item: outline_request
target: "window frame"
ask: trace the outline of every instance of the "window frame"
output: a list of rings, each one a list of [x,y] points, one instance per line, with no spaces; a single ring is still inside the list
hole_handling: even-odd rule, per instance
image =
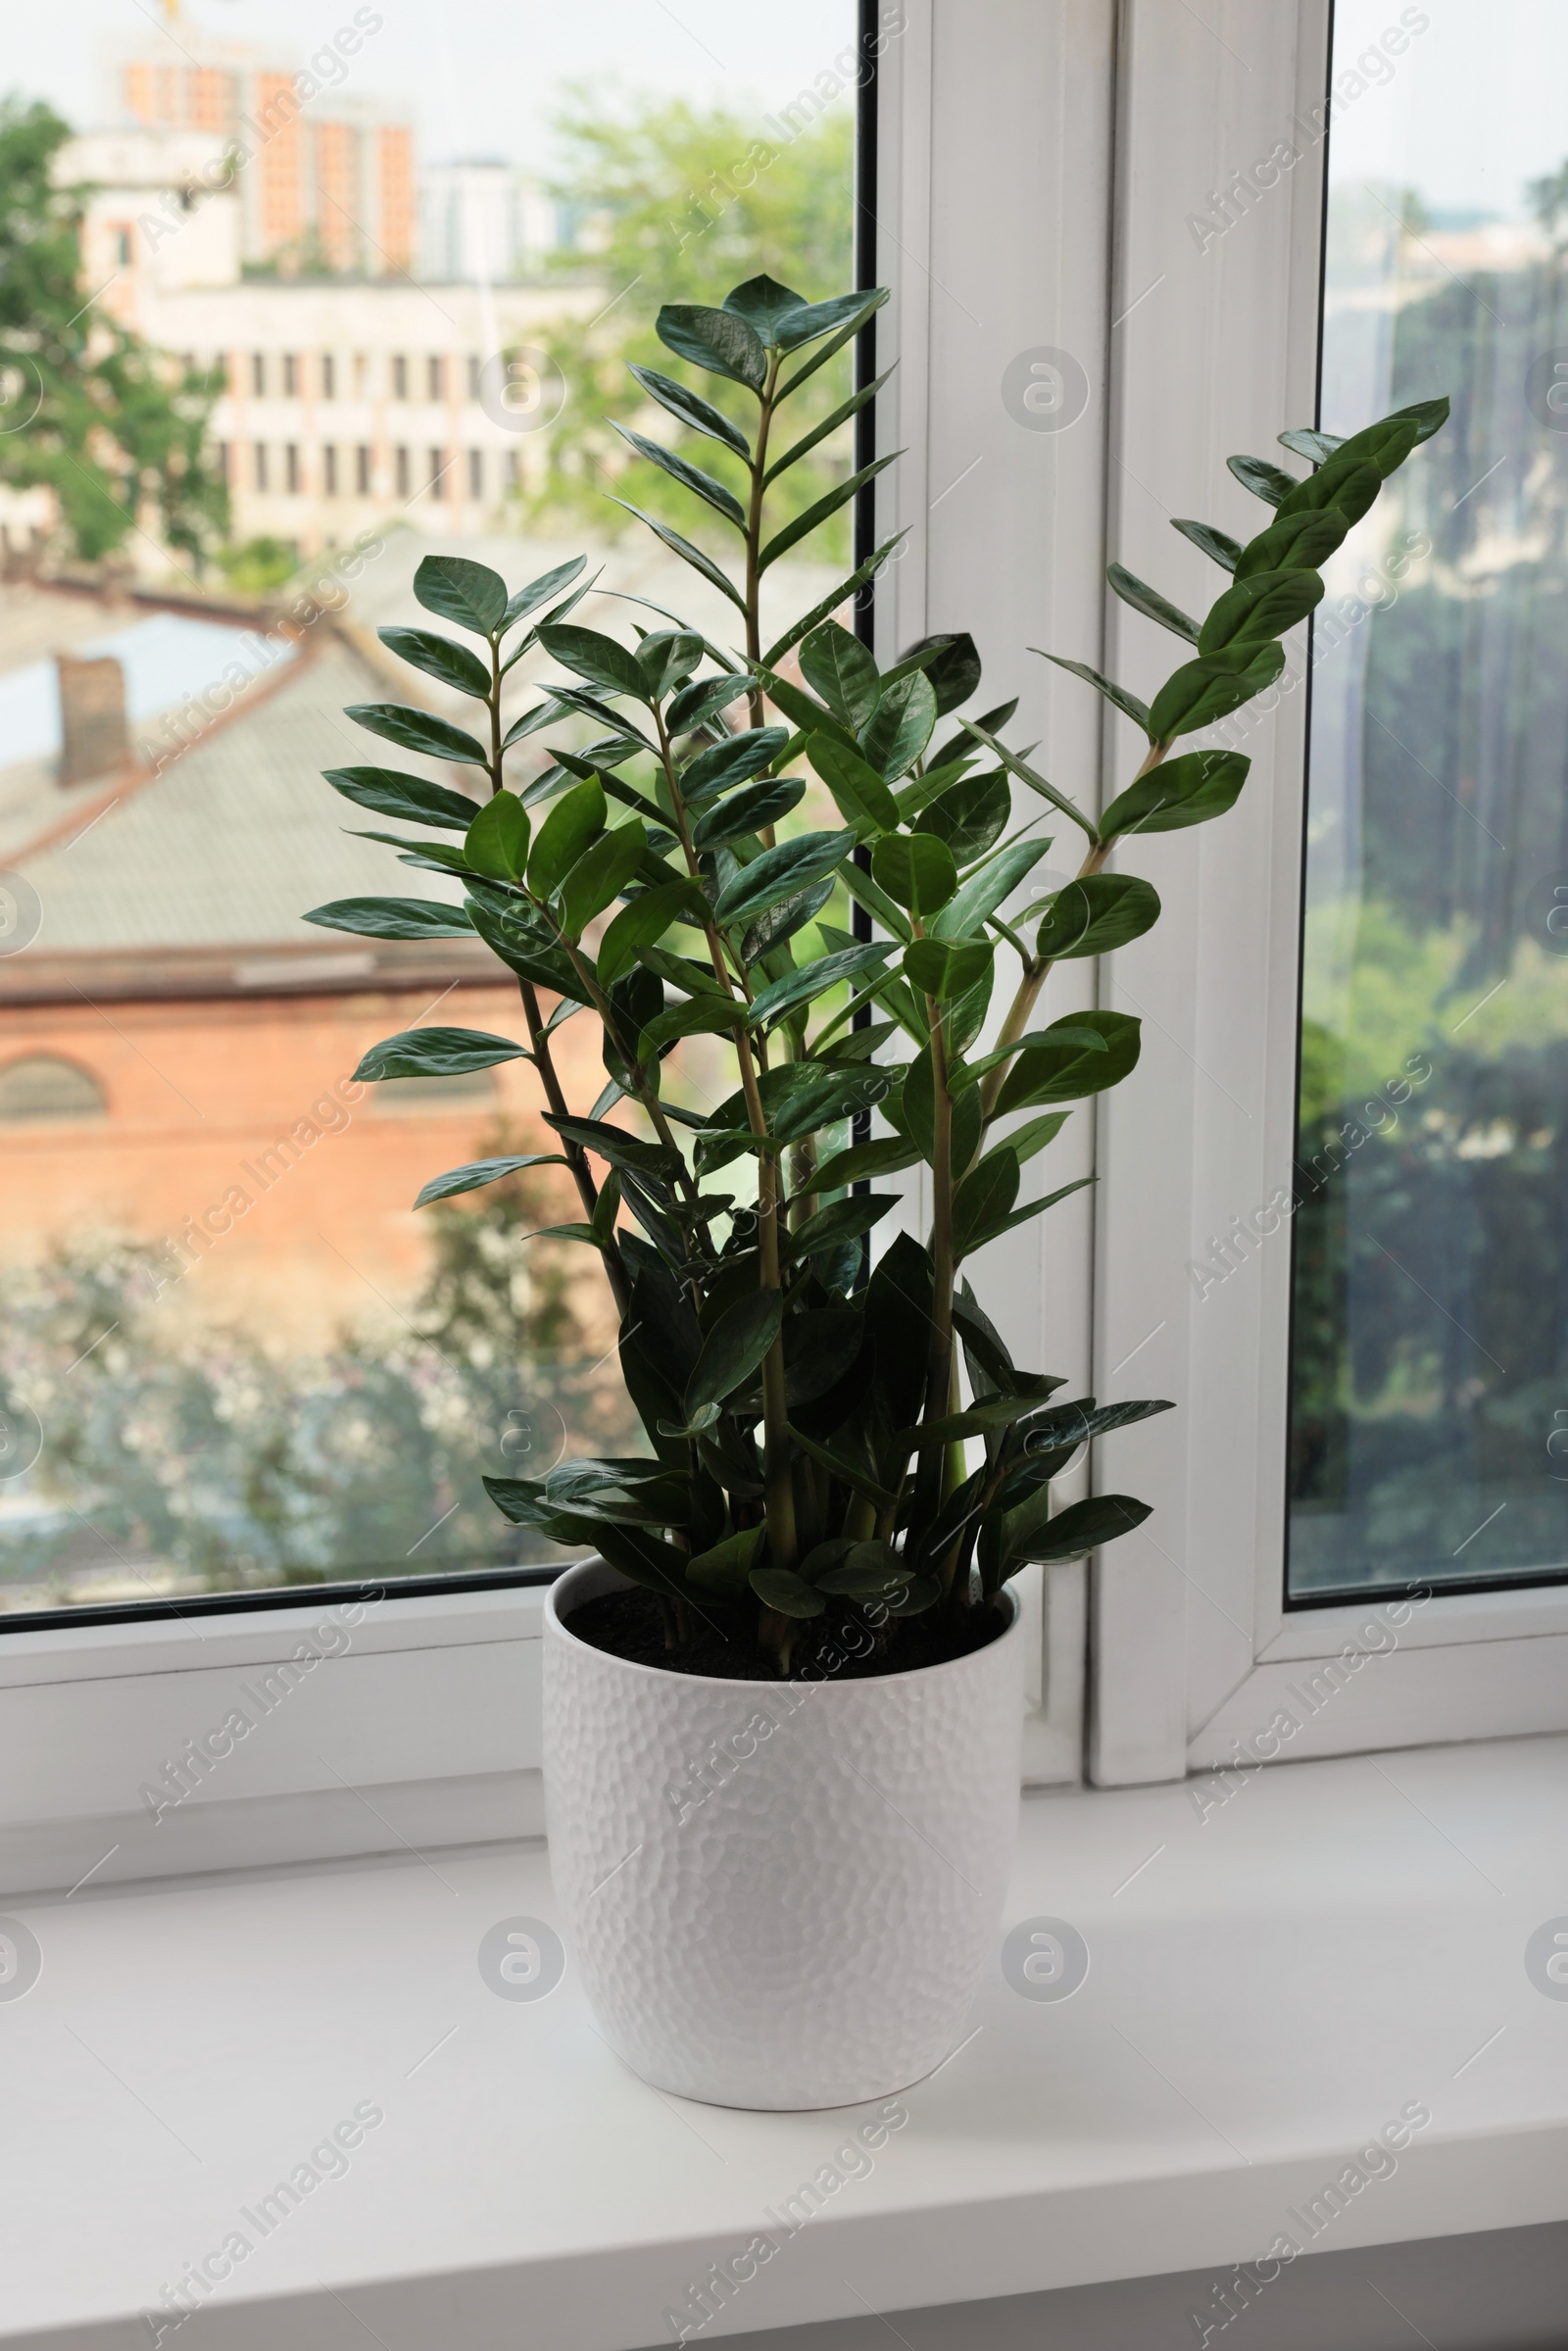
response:
[[[1149,842],[1138,858],[1169,908],[1158,931],[1107,960],[1101,1001],[1159,1007],[1136,1081],[1103,1101],[1101,1113],[1102,1216],[1096,1285],[1097,1364],[1114,1366],[1145,1335],[1142,1387],[1169,1380],[1180,1410],[1105,1444],[1099,1482],[1141,1494],[1155,1516],[1095,1563],[1090,1774],[1101,1785],[1154,1780],[1234,1764],[1568,1728],[1568,1585],[1285,1606],[1286,1465],[1292,1248],[1284,1233],[1202,1298],[1189,1271],[1213,1235],[1291,1186],[1295,1149],[1309,654],[1300,629],[1287,639],[1289,689],[1261,699],[1249,733],[1254,772],[1225,822]],[[1256,527],[1256,508],[1223,473],[1230,450],[1271,451],[1279,427],[1315,418],[1326,174],[1320,142],[1217,239],[1191,225],[1229,173],[1309,122],[1327,87],[1332,0],[1259,12],[1233,0],[1209,9],[1210,42],[1156,0],[1130,0],[1123,21],[1117,258],[1112,314],[1126,320],[1118,361],[1109,507],[1116,557],[1183,602],[1213,594],[1213,573],[1167,527],[1172,512]],[[1116,606],[1107,613],[1113,674],[1142,694],[1170,664],[1151,625]],[[1125,774],[1131,728],[1117,718],[1117,772]]]

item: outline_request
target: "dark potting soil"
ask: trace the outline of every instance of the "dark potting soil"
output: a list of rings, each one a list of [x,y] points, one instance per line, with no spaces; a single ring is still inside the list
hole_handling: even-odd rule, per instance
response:
[[[858,1610],[800,1621],[793,1641],[788,1679],[808,1681],[876,1678],[938,1664],[986,1646],[1006,1629],[1007,1620],[999,1609],[977,1619],[955,1643],[936,1611],[906,1619],[889,1618],[878,1628]],[[664,1616],[655,1593],[634,1588],[595,1597],[574,1609],[565,1621],[571,1633],[589,1644],[625,1660],[701,1677],[765,1682],[779,1680],[775,1663],[750,1643],[731,1639],[718,1616],[696,1624],[692,1637],[674,1648],[666,1645]]]

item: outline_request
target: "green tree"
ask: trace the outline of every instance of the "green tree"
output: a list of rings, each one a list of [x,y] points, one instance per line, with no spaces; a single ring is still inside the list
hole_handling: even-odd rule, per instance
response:
[[[668,367],[654,321],[662,303],[717,306],[735,280],[767,272],[813,301],[851,279],[854,114],[848,93],[810,128],[785,142],[778,125],[750,121],[728,108],[644,96],[612,114],[601,88],[572,90],[555,124],[565,158],[552,191],[578,223],[577,243],[561,267],[580,278],[587,263],[608,306],[596,319],[561,321],[538,338],[566,382],[566,405],[544,439],[547,473],[529,500],[530,519],[570,516],[605,531],[616,518],[606,492],[693,532],[692,507],[671,479],[633,459],[616,426],[662,420],[628,370],[630,364]],[[781,525],[830,490],[851,468],[850,429],[843,426],[780,481],[771,512]],[[852,354],[845,349],[798,395],[791,435],[804,438],[843,404],[852,386]],[[710,440],[702,442],[700,464],[744,499],[746,470]],[[835,516],[812,549],[820,560],[844,563],[850,545],[850,516]],[[710,396],[739,423],[747,419],[742,388],[719,384]],[[707,542],[732,552],[717,523]]]
[[[92,561],[118,549],[146,516],[170,548],[199,562],[212,539],[227,528],[227,493],[203,443],[220,380],[215,373],[189,370],[116,323],[86,295],[79,239],[87,189],[54,187],[51,169],[71,127],[45,104],[0,100],[0,479],[20,488],[46,485],[56,496],[65,542],[76,556]]]

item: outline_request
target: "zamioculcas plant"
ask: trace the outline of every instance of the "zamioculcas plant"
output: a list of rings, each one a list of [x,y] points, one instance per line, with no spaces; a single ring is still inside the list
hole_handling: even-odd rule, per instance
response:
[[[1051,968],[1135,940],[1161,911],[1151,883],[1110,863],[1133,837],[1206,822],[1235,804],[1250,764],[1236,750],[1176,748],[1271,685],[1284,665],[1280,637],[1321,599],[1321,566],[1447,405],[1422,402],[1345,441],[1309,430],[1279,436],[1309,472],[1237,457],[1230,469],[1272,512],[1247,545],[1201,522],[1175,524],[1229,576],[1201,620],[1113,564],[1115,593],[1184,641],[1183,660],[1149,706],[1083,663],[1052,656],[1136,722],[1149,747],[1132,782],[1095,819],[1004,740],[1015,703],[965,719],[981,667],[967,636],[927,640],[886,669],[831,616],[889,552],[889,541],[771,647],[760,642],[760,584],[879,467],[868,467],[774,529],[769,501],[795,462],[870,396],[870,387],[783,452],[792,393],[866,321],[882,291],[811,304],[764,276],[734,289],[721,309],[666,308],[658,330],[674,355],[717,379],[716,403],[655,369],[636,370],[649,399],[713,445],[736,487],[639,432],[626,437],[736,534],[736,574],[660,520],[650,527],[738,609],[745,644],[729,651],[659,609],[631,646],[567,616],[590,590],[579,560],[512,594],[494,570],[457,558],[426,558],[414,592],[461,640],[418,627],[382,630],[394,652],[476,704],[473,733],[415,708],[361,706],[349,714],[389,743],[482,773],[485,802],[380,766],[334,770],[327,779],[352,802],[428,831],[388,836],[408,864],[460,877],[464,904],[356,899],[316,909],[317,924],[394,940],[477,934],[516,978],[529,1044],[444,1026],[415,1029],[372,1048],[357,1073],[369,1081],[532,1061],[582,1214],[561,1232],[599,1253],[619,1316],[621,1365],[652,1457],[566,1460],[542,1479],[487,1481],[505,1514],[565,1544],[592,1545],[657,1603],[665,1662],[700,1672],[797,1671],[850,1611],[875,1628],[874,1664],[889,1669],[961,1653],[996,1630],[995,1596],[1025,1562],[1073,1558],[1138,1525],[1147,1505],[1104,1494],[1052,1513],[1053,1488],[1089,1439],[1169,1407],[1161,1401],[1054,1401],[1060,1379],[1016,1367],[965,1276],[983,1248],[1079,1188],[1070,1182],[1020,1202],[1026,1170],[1080,1102],[1126,1078],[1139,1057],[1139,1021],[1104,1008],[1041,1022],[1037,1009]],[[661,1083],[670,1050],[703,1032],[733,1053],[734,1090],[704,1116],[676,1103]],[[930,1239],[898,1238],[862,1279],[862,1239],[896,1202],[863,1185],[924,1161],[930,1172]],[[1050,812],[1083,837],[1078,877],[1047,900],[1030,936],[1004,910],[1052,844],[1034,829]],[[585,1011],[601,1027],[607,1085],[592,1104],[566,1101],[552,1052],[561,1023]],[[574,717],[600,730],[518,791],[505,781],[512,746]],[[508,729],[500,713],[507,673],[536,645],[566,674]],[[420,1204],[470,1191],[537,1159],[504,1158],[457,1168],[425,1185]],[[863,907],[881,935],[864,941],[826,916],[837,892]],[[798,813],[813,774],[840,821],[803,827]],[[890,1132],[856,1144],[846,1123],[874,1105]],[[1015,824],[1012,779],[1043,806]],[[1004,1010],[998,961],[1019,963]],[[803,685],[778,667],[796,646]]]

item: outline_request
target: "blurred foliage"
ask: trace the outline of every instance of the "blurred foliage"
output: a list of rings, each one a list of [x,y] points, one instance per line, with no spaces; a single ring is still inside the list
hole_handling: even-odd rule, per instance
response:
[[[557,1556],[557,1548],[498,1523],[481,1475],[532,1472],[564,1443],[612,1450],[630,1433],[618,1380],[589,1363],[560,1251],[523,1245],[550,1206],[548,1190],[525,1177],[491,1187],[481,1205],[439,1207],[432,1215],[433,1263],[407,1335],[345,1334],[329,1351],[306,1360],[270,1354],[248,1330],[193,1330],[171,1310],[166,1257],[157,1249],[128,1243],[65,1248],[43,1264],[7,1275],[0,1405],[11,1414],[36,1413],[46,1435],[38,1463],[0,1517],[0,1588],[25,1586],[30,1606],[93,1598],[92,1580],[108,1572],[124,1597],[408,1576]]]
[[[655,467],[635,459],[609,420],[614,419],[674,443],[743,498],[745,469],[716,442],[678,432],[627,372],[628,362],[671,372],[671,358],[653,328],[662,304],[719,305],[732,285],[764,271],[815,301],[852,282],[854,99],[848,94],[790,143],[725,106],[698,107],[684,99],[615,93],[599,82],[572,88],[555,125],[565,162],[552,191],[579,225],[576,249],[560,257],[560,268],[603,286],[607,308],[597,319],[557,321],[534,338],[560,368],[568,388],[566,406],[543,440],[547,471],[522,503],[530,526],[564,529],[586,521],[602,536],[628,523],[604,494],[618,494],[732,559],[738,542],[711,514],[697,521],[690,497]],[[769,510],[777,525],[804,511],[851,470],[851,427],[844,427],[793,469],[774,491]],[[787,411],[787,441],[801,439],[844,401],[853,387],[852,350],[847,348],[800,390]],[[848,568],[852,522],[846,510],[813,539],[812,557]],[[741,387],[704,377],[703,395],[748,428],[756,409]]]
[[[5,386],[0,479],[18,489],[45,485],[56,494],[67,550],[86,562],[110,555],[145,523],[172,550],[200,563],[209,544],[227,527],[227,492],[203,442],[210,414],[222,388],[220,371],[189,370],[114,322],[83,284],[79,233],[88,189],[57,190],[50,178],[57,151],[71,134],[68,124],[45,104],[0,100],[0,376]]]
[[[217,550],[216,561],[227,584],[240,594],[263,597],[284,586],[299,568],[299,554],[295,543],[270,536],[261,536]]]

